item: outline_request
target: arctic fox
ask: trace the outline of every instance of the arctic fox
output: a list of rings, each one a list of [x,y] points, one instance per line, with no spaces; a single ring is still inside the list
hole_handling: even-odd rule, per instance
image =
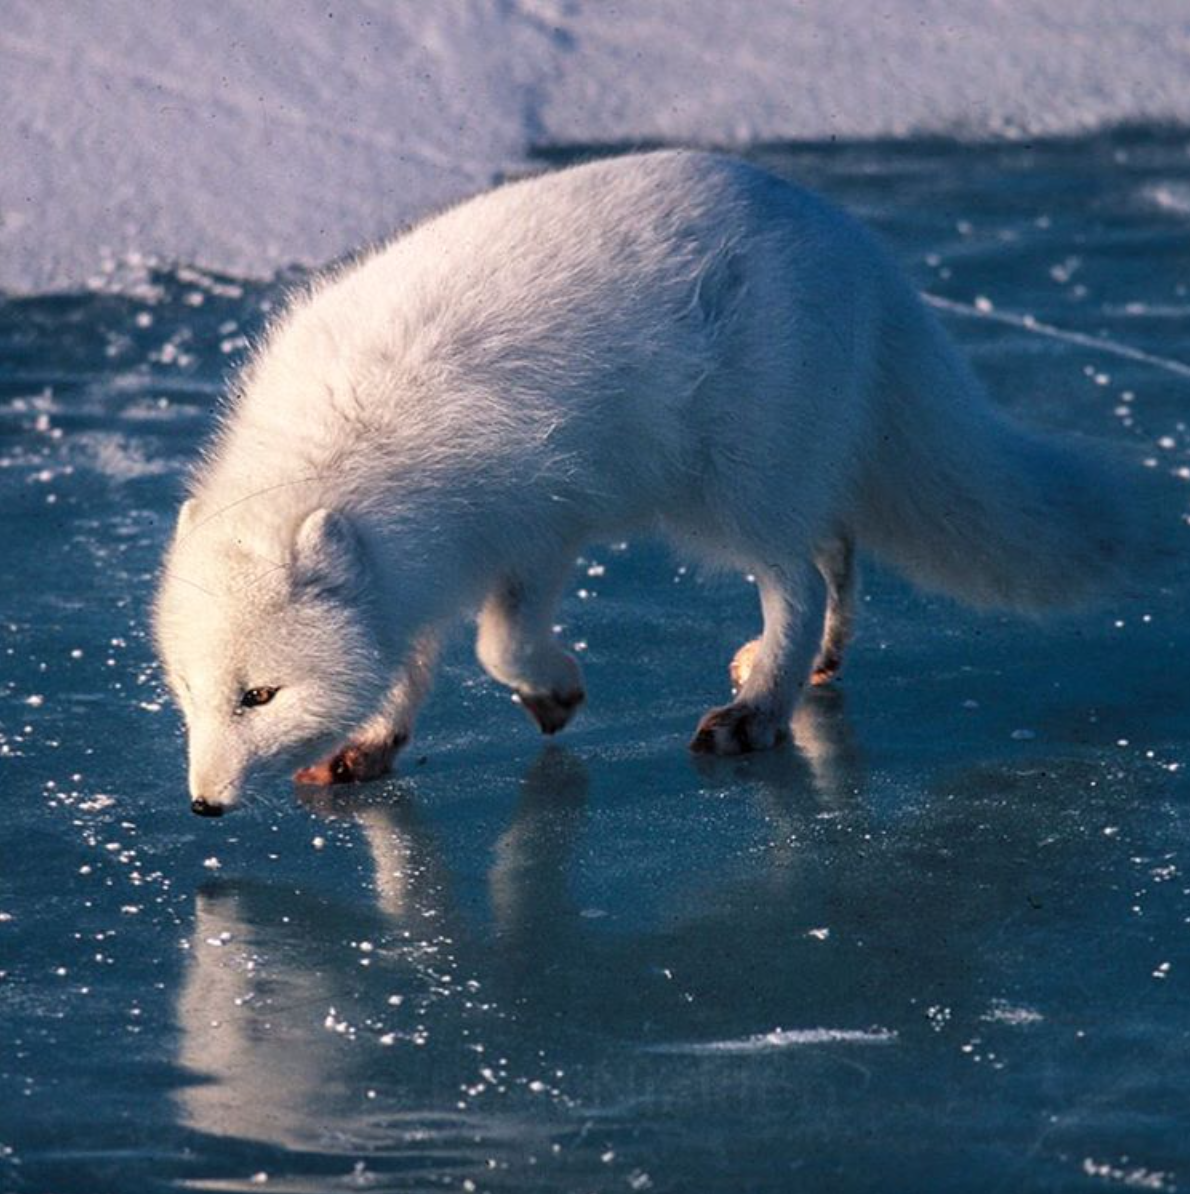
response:
[[[444,627],[462,613],[478,610],[478,658],[550,735],[564,726],[585,698],[581,672],[550,629],[577,550],[592,540],[657,529],[695,556],[756,575],[764,632],[734,660],[735,699],[701,718],[691,748],[727,755],[771,747],[785,736],[800,688],[835,674],[852,624],[856,543],[918,581],[969,602],[1031,611],[1067,605],[1093,593],[1116,573],[1127,535],[1112,484],[1076,452],[1014,426],[991,405],[946,335],[884,251],[860,225],[819,198],[743,162],[707,153],[670,151],[606,160],[504,186],[449,210],[312,286],[277,322],[245,371],[181,510],[155,607],[158,650],[188,726],[190,795],[195,812],[215,816],[237,800],[247,771],[265,761],[307,766],[297,778],[325,784],[378,776],[410,736]]]

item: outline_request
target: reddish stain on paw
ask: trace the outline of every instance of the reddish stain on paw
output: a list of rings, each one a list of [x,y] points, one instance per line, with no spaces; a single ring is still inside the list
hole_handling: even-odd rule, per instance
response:
[[[744,644],[736,653],[731,662],[729,670],[733,691],[738,693],[744,685],[752,671],[760,645],[760,639],[754,639]]]
[[[825,685],[833,680],[839,673],[841,666],[841,659],[836,656],[827,656],[817,662],[811,675],[811,684],[817,686]]]
[[[295,773],[294,779],[297,783],[325,786],[363,782],[381,777],[390,771],[394,756],[407,739],[406,735],[398,734],[381,743],[350,743],[332,756]]]

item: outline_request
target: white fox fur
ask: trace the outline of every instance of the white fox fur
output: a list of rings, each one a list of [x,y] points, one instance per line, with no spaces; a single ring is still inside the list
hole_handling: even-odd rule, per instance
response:
[[[377,774],[408,735],[432,668],[438,629],[465,611],[480,609],[478,655],[490,674],[514,689],[547,733],[561,727],[582,698],[580,671],[549,630],[575,554],[588,541],[656,528],[702,559],[757,575],[765,632],[736,662],[737,699],[704,718],[693,746],[721,754],[766,747],[782,737],[822,639],[816,678],[832,674],[849,627],[853,540],[917,580],[968,601],[1037,611],[1089,596],[1116,571],[1126,536],[1111,484],[1073,451],[1018,429],[996,411],[910,285],[864,228],[817,197],[739,161],[698,152],[663,152],[607,160],[505,186],[447,211],[317,284],[291,304],[244,373],[220,431],[195,476],[170,550],[156,608],[159,649],[189,727],[191,793],[198,811],[218,812],[236,800],[248,769],[267,759],[296,764],[343,747],[305,777],[323,782]],[[269,703],[244,708],[241,694],[256,687],[277,690]]]

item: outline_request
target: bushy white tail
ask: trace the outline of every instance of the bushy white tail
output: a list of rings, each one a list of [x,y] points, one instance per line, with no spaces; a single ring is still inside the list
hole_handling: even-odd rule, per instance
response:
[[[991,404],[931,313],[906,289],[896,295],[884,333],[875,460],[862,482],[855,527],[861,543],[914,581],[970,603],[1036,613],[1079,605],[1100,595],[1124,578],[1133,541],[1131,512],[1113,471],[1076,447],[1027,432],[1003,416]]]

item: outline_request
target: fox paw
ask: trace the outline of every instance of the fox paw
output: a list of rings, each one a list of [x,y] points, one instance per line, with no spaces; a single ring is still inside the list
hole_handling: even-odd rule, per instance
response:
[[[769,749],[787,739],[789,732],[782,720],[770,711],[751,704],[738,702],[711,710],[701,719],[690,745],[693,753],[728,756]]]
[[[585,699],[585,692],[581,689],[575,689],[568,692],[560,693],[551,692],[543,693],[516,692],[514,698],[526,711],[537,725],[543,734],[552,735],[558,732],[569,722]]]
[[[408,739],[408,734],[399,733],[380,743],[349,743],[333,755],[309,767],[304,768],[295,773],[294,778],[297,783],[325,786],[370,781],[390,772],[395,755]]]

